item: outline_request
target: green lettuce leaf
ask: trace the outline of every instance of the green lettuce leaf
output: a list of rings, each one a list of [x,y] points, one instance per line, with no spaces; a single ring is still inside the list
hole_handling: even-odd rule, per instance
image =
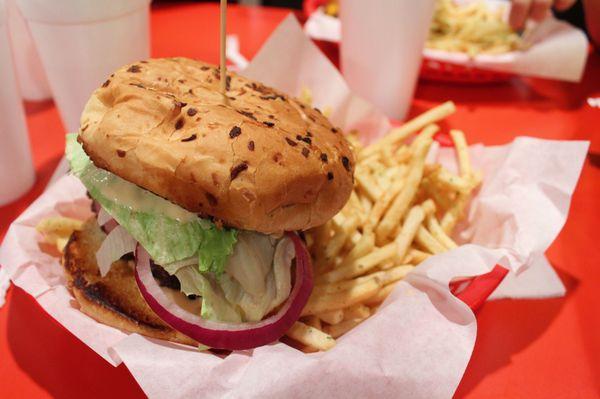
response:
[[[232,252],[237,239],[237,229],[218,229],[212,222],[200,218],[195,214],[188,211],[103,169],[95,166],[77,141],[77,134],[67,134],[66,156],[70,163],[72,173],[80,179],[92,197],[145,248],[156,263],[163,265],[183,260],[197,255],[199,259],[199,271],[209,271],[218,276],[222,273],[227,259]]]
[[[225,268],[226,261],[232,252],[237,240],[237,231],[232,229],[228,230],[220,230],[212,229],[205,232],[206,239],[201,242],[198,253],[199,257],[199,270],[202,272],[210,272],[218,276],[222,274]]]

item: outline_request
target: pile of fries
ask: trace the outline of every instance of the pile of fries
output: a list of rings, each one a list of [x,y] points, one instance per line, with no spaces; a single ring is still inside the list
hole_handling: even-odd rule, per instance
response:
[[[499,54],[517,50],[523,47],[520,36],[514,32],[504,19],[502,9],[492,10],[486,5],[485,1],[476,1],[463,6],[455,4],[454,0],[437,0],[435,12],[426,46],[428,48],[443,50],[451,52],[461,52],[473,57],[479,54]]]
[[[427,164],[426,159],[439,127],[434,123],[455,112],[453,102],[446,102],[391,131],[379,141],[366,147],[362,146],[355,135],[349,136],[357,158],[354,189],[346,206],[329,222],[306,233],[306,241],[313,260],[315,272],[315,288],[299,320],[286,335],[298,342],[306,352],[326,350],[334,346],[336,339],[368,318],[391,292],[396,282],[402,279],[417,265],[432,255],[441,253],[457,246],[451,237],[452,231],[463,215],[473,192],[481,184],[482,174],[472,170],[464,134],[457,130],[449,131],[457,153],[460,176],[437,164]],[[416,137],[409,145],[406,140],[418,132]]]

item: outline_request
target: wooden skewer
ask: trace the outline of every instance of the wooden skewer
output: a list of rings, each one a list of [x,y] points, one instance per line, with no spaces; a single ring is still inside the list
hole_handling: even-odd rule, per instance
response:
[[[226,94],[227,90],[227,81],[226,73],[227,69],[226,64],[226,22],[227,0],[220,0],[220,91],[223,97],[224,102],[227,103],[227,98]]]

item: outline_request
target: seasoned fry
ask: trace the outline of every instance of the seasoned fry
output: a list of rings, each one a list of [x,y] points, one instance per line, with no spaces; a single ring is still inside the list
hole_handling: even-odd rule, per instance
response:
[[[432,214],[436,211],[436,206],[434,201],[430,199],[426,199],[421,205],[422,208],[425,213],[426,216],[428,216]]]
[[[381,248],[378,248],[370,253],[342,267],[339,267],[324,274],[317,278],[317,282],[336,282],[348,278],[358,276],[367,272],[379,264],[390,259],[394,258],[397,250],[397,246],[395,243],[391,243]]]
[[[367,219],[367,223],[372,227],[378,224],[381,218],[388,208],[392,202],[399,194],[404,187],[404,180],[398,180],[393,183],[391,187],[385,192],[383,196],[376,201]]]
[[[61,252],[63,251],[69,240],[69,237],[60,237],[60,236],[56,238],[55,244],[58,250]]]
[[[365,319],[370,316],[370,308],[362,304],[359,304],[354,306],[350,307],[344,311],[344,320],[359,319]]]
[[[467,179],[457,176],[440,165],[432,165],[434,170],[431,171],[423,182],[426,184],[434,184],[440,189],[448,191],[468,192],[472,186],[471,182]]]
[[[359,223],[359,217],[353,216],[348,218],[347,218],[339,228],[338,231],[329,242],[325,248],[325,259],[329,261],[333,259],[339,252],[348,238],[353,235],[357,228]]]
[[[415,237],[415,241],[421,246],[429,251],[434,254],[438,254],[446,251],[446,248],[439,242],[435,239],[427,229],[422,226],[420,226]]]
[[[414,146],[414,157],[411,161],[411,167],[406,179],[405,187],[395,199],[384,216],[376,230],[376,242],[380,244],[385,241],[396,228],[402,218],[407,210],[416,193],[423,174],[423,169],[426,155],[429,147],[432,141],[432,137],[438,129],[435,125],[430,125],[423,130],[420,135],[410,147]]]
[[[359,161],[379,152],[383,147],[395,144],[401,142],[412,134],[428,125],[436,122],[455,112],[455,106],[452,101],[448,101],[434,108],[429,110],[409,121],[400,127],[393,129],[379,141],[370,145],[358,154]]]
[[[62,236],[70,236],[74,230],[81,230],[83,225],[83,221],[71,218],[59,216],[49,217],[41,220],[36,226],[37,231],[43,234],[52,234]]]
[[[437,220],[434,215],[429,215],[427,218],[427,228],[431,233],[436,240],[440,243],[447,249],[452,249],[457,247],[457,244],[447,235],[442,227]]]
[[[286,335],[295,340],[301,343],[323,351],[327,350],[335,346],[335,339],[330,335],[313,327],[307,325],[301,322],[295,322]]]
[[[450,135],[452,139],[457,152],[457,154],[461,176],[469,176],[472,174],[472,170],[470,161],[468,153],[468,148],[465,137],[463,132],[459,130],[451,130]]]
[[[459,219],[462,218],[465,209],[469,199],[469,195],[462,193],[458,195],[458,196],[453,207],[446,212],[441,220],[441,224],[442,228],[446,234],[450,234],[450,233],[454,228]]]
[[[355,153],[359,152],[363,147],[359,139],[356,135],[351,133],[346,136],[347,140],[349,141],[352,148]]]
[[[322,326],[321,321],[318,317],[314,315],[310,315],[303,318],[304,319],[303,321],[306,325],[310,326],[319,330],[322,330]]]
[[[395,286],[395,282],[390,284],[386,285],[374,295],[364,301],[364,304],[368,306],[373,306],[378,305],[386,299],[393,290]]]
[[[334,310],[344,309],[345,308],[362,302],[376,294],[381,286],[381,282],[376,279],[370,279],[365,282],[348,290],[336,293],[320,295],[311,295],[311,296],[307,304],[303,310],[302,315],[316,315]]]
[[[371,210],[373,206],[372,202],[371,201],[367,196],[360,193],[359,196],[360,201],[364,212],[368,214]]]
[[[355,327],[365,319],[350,319],[342,322],[336,325],[328,326],[324,328],[327,333],[334,338],[337,338]]]
[[[313,99],[312,93],[311,89],[304,85],[301,89],[300,95],[298,97],[299,100],[306,105],[312,107]]]
[[[369,197],[371,201],[375,202],[381,195],[381,190],[376,181],[370,175],[366,173],[356,172],[355,177],[357,183],[361,190]]]
[[[343,320],[344,318],[344,310],[342,309],[336,309],[338,310],[334,310],[317,314],[317,317],[321,320],[331,325],[333,325],[337,324]]]
[[[431,256],[433,255],[429,253],[419,250],[415,248],[411,247],[408,252],[403,261],[403,263],[408,264],[416,265],[424,261]]]
[[[367,254],[374,248],[374,244],[375,238],[373,231],[369,229],[367,229],[356,244],[352,249],[342,261],[339,266],[341,268],[347,266],[354,261]]]
[[[335,293],[347,290],[357,286],[373,278],[377,279],[384,285],[397,281],[405,277],[415,266],[410,265],[398,265],[400,266],[395,266],[386,270],[377,272],[353,279],[330,283],[321,284],[314,287],[313,292],[317,294]]]
[[[347,207],[349,207],[359,214],[363,212],[362,205],[358,196],[355,191],[352,191]]]
[[[398,235],[395,240],[397,251],[395,255],[396,260],[403,260],[417,232],[425,217],[425,213],[422,208],[423,207],[417,205],[410,209],[405,221],[401,227],[400,233]]]
[[[386,167],[391,168],[395,166],[397,162],[392,153],[392,151],[391,147],[387,146],[386,146],[382,148],[382,155],[383,153],[382,161],[385,165]]]
[[[411,153],[408,146],[407,145],[403,145],[399,147],[394,156],[398,159],[398,163],[404,163],[409,162],[411,155]]]
[[[42,234],[46,243],[55,245],[59,252],[62,252],[68,241],[72,233],[77,230],[81,230],[84,222],[80,220],[61,216],[55,216],[42,219],[36,226],[36,230]]]

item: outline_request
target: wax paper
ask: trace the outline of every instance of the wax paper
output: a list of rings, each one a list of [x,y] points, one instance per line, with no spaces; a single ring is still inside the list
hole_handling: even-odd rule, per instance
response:
[[[550,17],[539,24],[531,23],[523,38],[529,47],[524,50],[495,55],[482,54],[471,58],[467,54],[427,48],[423,50],[424,60],[430,68],[441,68],[440,62],[448,63],[521,75],[577,82],[581,80],[587,58],[588,48],[588,42],[584,32],[565,22]],[[341,40],[342,31],[340,20],[325,14],[322,10],[318,9],[310,16],[305,25],[305,30],[308,35],[318,40],[337,42]],[[508,5],[506,1],[486,0],[492,8]],[[458,3],[467,3],[480,0],[463,0]]]
[[[309,398],[321,397],[340,398],[450,398],[460,381],[472,352],[477,329],[475,316],[467,306],[449,293],[448,284],[452,279],[486,273],[498,264],[521,273],[540,259],[565,223],[572,194],[579,176],[588,145],[584,142],[549,141],[523,137],[507,145],[495,147],[472,146],[470,151],[474,168],[484,172],[484,183],[470,207],[467,218],[457,233],[456,239],[466,244],[452,251],[429,258],[402,281],[374,315],[339,340],[334,348],[324,353],[305,354],[282,343],[274,343],[254,350],[235,352],[225,357],[199,351],[195,348],[154,340],[101,325],[77,310],[67,290],[58,260],[39,250],[40,235],[33,228],[39,220],[54,213],[84,218],[89,212],[85,190],[75,177],[67,175],[59,179],[12,224],[0,249],[0,265],[13,282],[35,297],[45,310],[91,348],[113,365],[124,362],[148,397],[177,397]],[[281,25],[250,67],[254,77],[261,74],[275,87],[296,88],[305,83],[340,81],[337,71],[328,67],[319,52],[313,52],[296,21],[288,18]],[[316,100],[346,98],[335,109],[337,123],[344,127],[362,122],[343,109],[354,106],[356,98],[338,86],[312,87]],[[361,113],[370,121],[371,131],[364,131],[373,139],[385,121],[376,121],[368,104],[359,101]],[[456,169],[452,149],[439,149],[431,158]],[[260,70],[259,64],[276,56],[293,61],[269,64],[270,70]],[[301,71],[301,77],[284,70],[295,64],[294,72]],[[540,282],[528,281],[534,288]],[[343,91],[331,94],[329,90]]]

